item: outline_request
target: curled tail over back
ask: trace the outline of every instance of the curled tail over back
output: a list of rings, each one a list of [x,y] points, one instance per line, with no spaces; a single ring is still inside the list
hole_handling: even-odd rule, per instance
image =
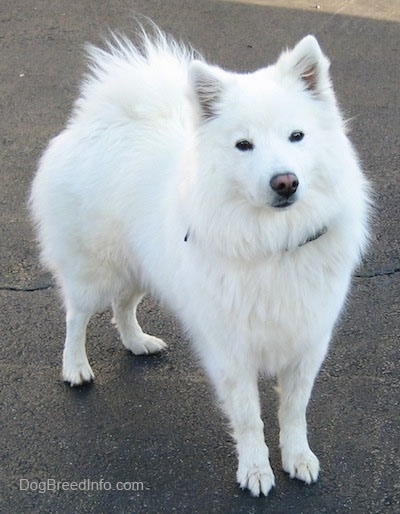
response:
[[[106,109],[110,111],[109,122],[118,124],[118,116],[140,119],[168,118],[179,110],[188,99],[187,71],[189,65],[194,59],[202,60],[201,55],[187,45],[177,42],[154,26],[150,36],[141,25],[137,45],[124,36],[113,32],[103,48],[87,44],[86,49],[89,61],[89,70],[82,84],[80,96],[76,102],[72,120],[81,122],[84,117],[104,119]]]

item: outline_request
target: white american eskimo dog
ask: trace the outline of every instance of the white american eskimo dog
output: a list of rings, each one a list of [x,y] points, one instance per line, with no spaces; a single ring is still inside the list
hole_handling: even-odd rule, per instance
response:
[[[94,379],[84,348],[88,318],[111,304],[124,346],[137,355],[158,352],[167,346],[161,339],[143,333],[136,319],[136,308],[145,291],[157,296],[176,312],[193,338],[194,344],[232,428],[238,455],[237,481],[254,495],[266,494],[275,483],[264,438],[257,382],[260,374],[278,376],[280,439],[283,470],[308,484],[318,479],[319,461],[308,446],[305,412],[315,377],[325,356],[332,331],[345,300],[352,273],[366,245],[368,230],[368,187],[346,133],[329,79],[329,63],[314,37],[308,35],[291,50],[283,53],[275,64],[248,74],[236,74],[208,64],[198,55],[158,32],[153,38],[144,34],[139,48],[122,37],[115,37],[105,50],[90,47],[91,66],[66,129],[49,143],[32,186],[30,203],[38,231],[43,261],[53,271],[65,300],[67,329],[63,361],[63,379],[75,386]]]

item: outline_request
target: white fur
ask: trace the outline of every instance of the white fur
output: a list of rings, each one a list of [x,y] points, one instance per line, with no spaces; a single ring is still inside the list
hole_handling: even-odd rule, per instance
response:
[[[44,263],[53,271],[62,290],[67,313],[67,330],[62,377],[73,386],[94,378],[85,351],[86,326],[91,314],[112,305],[124,345],[136,354],[158,352],[166,343],[142,332],[136,320],[136,307],[145,291],[156,295],[178,314],[192,336],[197,350],[231,424],[239,459],[237,478],[241,488],[248,488],[253,495],[266,494],[275,483],[263,434],[257,384],[259,373],[277,375],[280,398],[279,420],[283,470],[309,484],[318,478],[319,462],[308,446],[305,413],[313,383],[327,350],[331,333],[345,299],[351,276],[367,240],[368,188],[347,137],[328,77],[329,63],[312,36],[305,37],[292,51],[285,52],[274,65],[250,74],[229,73],[195,58],[192,53],[158,33],[153,42],[144,34],[142,50],[117,37],[106,51],[90,47],[91,74],[87,76],[67,128],[51,142],[42,159],[32,187],[31,206],[38,229]],[[273,207],[275,195],[269,184],[274,174],[294,172],[300,181],[295,204],[283,209]],[[237,140],[251,140],[255,149],[244,152],[235,147]],[[302,142],[290,142],[288,138],[295,129],[306,133]],[[328,231],[316,240],[302,244],[325,227]]]

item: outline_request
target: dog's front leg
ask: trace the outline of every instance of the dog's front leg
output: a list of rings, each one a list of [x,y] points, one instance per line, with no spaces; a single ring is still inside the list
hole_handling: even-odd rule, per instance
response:
[[[319,461],[309,447],[307,436],[306,409],[311,393],[314,381],[326,352],[327,344],[316,348],[314,352],[310,351],[305,358],[284,368],[278,375],[278,389],[280,397],[279,419],[280,429],[280,443],[283,469],[293,478],[297,478],[309,484],[317,480],[319,473]]]
[[[269,452],[264,440],[263,423],[261,419],[258,386],[257,381],[258,375],[257,370],[247,368],[244,358],[240,364],[236,361],[234,365],[226,358],[217,369],[214,362],[210,373],[223,409],[228,417],[232,427],[238,455],[237,481],[242,489],[248,488],[253,496],[258,496],[262,494],[266,495],[275,484],[274,476],[269,461]]]

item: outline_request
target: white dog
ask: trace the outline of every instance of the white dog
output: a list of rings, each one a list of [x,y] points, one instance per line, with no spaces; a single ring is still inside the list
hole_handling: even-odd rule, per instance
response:
[[[94,379],[85,351],[86,326],[91,315],[111,304],[124,346],[137,355],[158,352],[167,346],[161,339],[143,333],[136,319],[136,308],[145,291],[156,295],[178,314],[191,335],[198,353],[232,427],[238,454],[237,481],[254,495],[267,494],[275,482],[263,433],[257,382],[260,374],[277,375],[280,398],[279,420],[283,470],[308,484],[318,479],[319,462],[308,446],[305,414],[313,383],[326,353],[333,328],[344,302],[353,270],[365,248],[368,234],[368,187],[346,134],[330,83],[327,60],[314,37],[306,36],[293,50],[284,52],[275,64],[250,74],[235,74],[207,64],[202,58],[159,33],[151,38],[144,34],[140,49],[123,38],[115,38],[106,50],[90,47],[91,67],[66,129],[51,142],[42,159],[31,192],[31,206],[40,239],[43,261],[54,273],[65,300],[67,330],[63,360],[63,378],[73,386]]]

